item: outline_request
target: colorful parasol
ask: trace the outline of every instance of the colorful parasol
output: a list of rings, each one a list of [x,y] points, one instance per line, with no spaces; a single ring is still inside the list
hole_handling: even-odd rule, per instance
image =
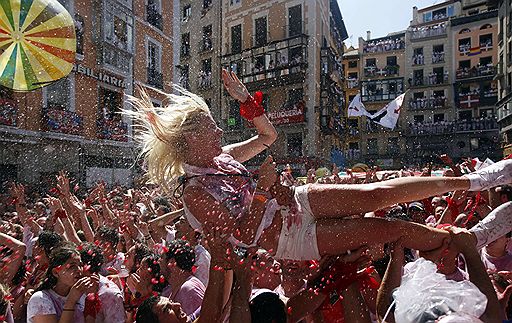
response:
[[[0,85],[19,91],[30,91],[49,84],[68,75],[71,71],[75,60],[76,44],[75,28],[73,19],[63,6],[56,0],[0,0]]]

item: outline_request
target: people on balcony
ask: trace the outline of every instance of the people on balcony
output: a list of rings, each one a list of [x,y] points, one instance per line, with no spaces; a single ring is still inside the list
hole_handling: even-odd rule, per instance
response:
[[[417,54],[413,56],[413,65],[424,65],[424,55],[422,54]]]
[[[494,74],[495,71],[494,66],[492,63],[491,63],[484,65],[478,64],[478,65],[471,68],[466,67],[462,67],[457,70],[457,78],[461,78],[474,77],[490,75]]]
[[[199,87],[205,89],[211,87],[211,75],[212,77],[211,71],[205,71],[201,70],[199,73],[199,78],[200,82]]]
[[[435,63],[433,64],[444,62],[444,52],[433,52],[432,57],[432,63]]]
[[[409,131],[414,135],[448,134],[455,132],[490,130],[497,129],[497,122],[495,117],[482,117],[469,120],[444,121],[434,122],[408,122]]]
[[[445,22],[437,24],[428,26],[416,27],[412,28],[412,37],[417,39],[418,38],[431,37],[441,35],[446,33],[446,26]]]
[[[363,50],[366,53],[371,53],[384,52],[388,51],[404,49],[405,47],[405,41],[402,39],[385,39],[387,40],[371,41],[369,42],[364,45]]]

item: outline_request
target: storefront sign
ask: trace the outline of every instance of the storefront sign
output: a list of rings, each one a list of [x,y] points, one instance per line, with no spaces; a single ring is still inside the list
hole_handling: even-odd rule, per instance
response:
[[[305,105],[302,101],[285,110],[281,110],[268,113],[268,117],[271,122],[275,125],[285,124],[300,123],[305,121],[304,115]]]
[[[75,64],[73,70],[76,73],[82,74],[95,79],[102,82],[118,87],[122,88],[126,88],[126,84],[124,80],[125,79],[120,79],[102,72],[97,72],[92,69],[81,64]]]

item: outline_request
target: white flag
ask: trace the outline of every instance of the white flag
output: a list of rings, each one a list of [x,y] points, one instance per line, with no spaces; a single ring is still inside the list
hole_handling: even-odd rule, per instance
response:
[[[405,93],[404,93],[391,102],[383,108],[374,114],[368,117],[373,121],[387,128],[394,129],[397,123],[400,112],[401,107],[404,101]]]
[[[363,103],[362,103],[360,94],[357,94],[354,98],[350,104],[348,108],[348,117],[349,117],[370,116],[372,115],[366,110],[366,109]]]

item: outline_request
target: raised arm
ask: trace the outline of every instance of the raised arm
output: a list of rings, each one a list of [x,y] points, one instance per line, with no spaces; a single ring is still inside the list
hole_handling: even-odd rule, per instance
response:
[[[390,260],[379,289],[377,296],[377,317],[379,322],[383,322],[384,319],[388,310],[391,305],[392,295],[393,290],[400,286],[402,274],[402,268],[404,264],[405,257],[404,256],[404,250],[400,240],[391,244],[391,249]],[[395,322],[393,312],[392,310],[386,318],[386,322]]]
[[[242,104],[246,104],[249,102],[254,104],[248,106],[249,109],[254,109],[259,106],[260,111],[253,114],[254,111],[247,111],[251,114],[249,115],[244,114],[241,108],[241,115],[249,121],[253,123],[257,131],[257,135],[245,141],[233,144],[223,147],[223,151],[231,155],[235,159],[240,162],[244,162],[252,158],[266,149],[277,139],[277,132],[265,114],[263,109],[258,101],[257,103],[253,97],[251,97],[244,84],[239,80],[235,73],[223,69],[222,76],[225,87],[231,96]]]

